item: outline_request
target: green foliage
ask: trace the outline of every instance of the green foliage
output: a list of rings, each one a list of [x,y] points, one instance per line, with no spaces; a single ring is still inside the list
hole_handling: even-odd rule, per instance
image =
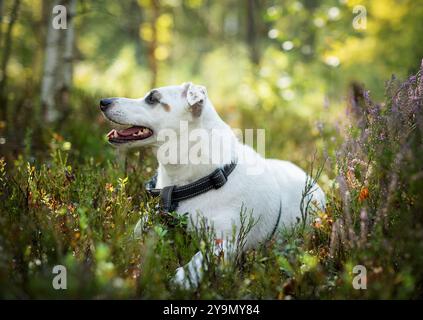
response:
[[[310,211],[306,229],[301,221],[292,229],[286,229],[268,244],[227,261],[212,255],[214,234],[201,223],[192,231],[187,230],[187,216],[174,214],[166,217],[154,210],[158,200],[147,198],[143,184],[152,173],[150,158],[139,161],[139,152],[127,154],[126,165],[114,157],[105,143],[98,143],[106,151],[101,154],[95,149],[87,149],[87,154],[80,154],[68,140],[77,141],[73,136],[63,137],[53,132],[45,145],[49,154],[42,163],[31,159],[31,147],[14,160],[0,160],[1,209],[0,222],[0,293],[3,298],[207,298],[212,299],[231,298],[278,299],[298,298],[412,298],[420,294],[423,262],[419,257],[422,249],[421,228],[422,181],[418,159],[422,156],[421,131],[423,127],[420,101],[422,92],[422,77],[420,73],[402,84],[392,81],[388,87],[386,104],[382,106],[372,103],[364,90],[356,98],[352,107],[351,129],[333,160],[337,166],[325,165],[325,170],[338,177],[328,190],[328,205],[324,212]],[[209,268],[199,288],[193,291],[183,291],[173,286],[170,280],[178,266],[186,264],[198,249],[204,252]],[[54,290],[51,285],[53,265],[64,264],[68,270],[68,290]],[[352,288],[353,265],[364,264],[368,270],[368,290],[356,290]],[[248,219],[248,208],[241,208],[241,218],[246,229],[239,234],[247,234],[255,222]],[[76,124],[68,123],[64,132],[74,133]],[[133,230],[140,217],[144,220],[135,236]],[[242,237],[234,240],[242,247]]]

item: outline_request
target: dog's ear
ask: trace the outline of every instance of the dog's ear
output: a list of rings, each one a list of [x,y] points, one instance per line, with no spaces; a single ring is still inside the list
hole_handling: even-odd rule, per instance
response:
[[[195,85],[190,82],[182,84],[183,90],[182,94],[184,98],[186,98],[189,107],[189,111],[192,113],[193,117],[199,117],[201,114],[207,99],[207,91],[205,87],[200,85]]]

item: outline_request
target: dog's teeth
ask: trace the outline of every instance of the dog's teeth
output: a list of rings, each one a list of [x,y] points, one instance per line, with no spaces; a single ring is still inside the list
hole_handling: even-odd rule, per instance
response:
[[[114,129],[110,131],[107,135],[108,138],[113,138],[114,136],[115,130]]]
[[[136,136],[134,137],[141,136],[142,135],[142,131],[140,130],[138,131],[137,132],[132,134],[132,136]]]

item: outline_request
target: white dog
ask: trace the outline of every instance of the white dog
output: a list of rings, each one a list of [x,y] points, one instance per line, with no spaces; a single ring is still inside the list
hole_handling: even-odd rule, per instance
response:
[[[163,205],[168,209],[183,213],[188,212],[195,225],[201,216],[213,227],[218,238],[216,252],[224,251],[225,257],[230,257],[234,250],[251,248],[270,238],[278,227],[291,225],[301,217],[300,203],[307,179],[306,173],[295,165],[289,162],[263,158],[251,148],[239,142],[231,128],[220,118],[208,97],[205,87],[187,83],[178,86],[167,86],[153,90],[141,99],[111,98],[100,100],[100,107],[105,116],[112,122],[124,127],[120,130],[112,130],[108,135],[109,142],[118,147],[130,147],[153,146],[159,162],[155,190],[161,197]],[[174,281],[186,288],[198,285],[204,268],[203,255],[199,251],[185,267],[178,268]],[[248,234],[244,248],[235,248],[228,244],[233,236],[234,225],[237,231],[240,225],[240,212],[242,207],[250,211],[256,223]],[[325,200],[323,191],[316,185],[309,197],[323,208]],[[223,146],[213,144],[209,147],[210,141],[216,141],[216,135]],[[176,190],[181,192],[178,200]]]

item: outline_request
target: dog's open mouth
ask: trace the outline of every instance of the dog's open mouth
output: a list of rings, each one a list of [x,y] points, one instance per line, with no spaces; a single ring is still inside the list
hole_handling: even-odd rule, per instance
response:
[[[124,143],[138,140],[142,140],[146,139],[151,136],[153,134],[152,130],[146,127],[140,126],[133,126],[126,129],[118,130],[114,129],[110,131],[107,135],[109,142],[116,143]]]

